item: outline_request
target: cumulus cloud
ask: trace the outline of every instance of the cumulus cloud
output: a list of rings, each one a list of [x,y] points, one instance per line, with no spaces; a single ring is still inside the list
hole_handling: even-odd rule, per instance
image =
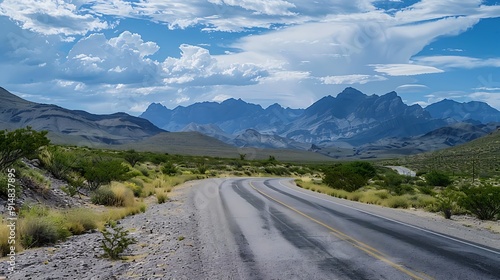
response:
[[[103,21],[96,16],[78,8],[74,4],[56,0],[39,1],[31,0],[4,0],[0,5],[0,15],[8,17],[19,24],[22,28],[46,35],[55,35],[59,34],[67,36],[74,35],[84,35],[90,31],[97,31],[111,27],[106,21]]]
[[[149,82],[151,78],[158,76],[159,67],[156,62],[146,57],[158,52],[159,47],[153,42],[144,42],[140,35],[126,31],[115,37],[108,40],[104,34],[98,33],[83,38],[77,42],[69,52],[66,61],[63,65],[63,74],[66,79],[73,80],[82,80],[88,83],[97,83],[122,84]]]
[[[232,64],[225,66],[219,64],[216,58],[210,55],[209,51],[201,47],[184,44],[180,46],[181,54],[180,58],[168,57],[162,64],[162,68],[165,76],[164,81],[168,84],[180,84],[196,86],[215,85],[227,84],[234,85],[245,85],[257,83],[258,79],[268,75],[266,71],[254,64],[247,63],[241,64]]]

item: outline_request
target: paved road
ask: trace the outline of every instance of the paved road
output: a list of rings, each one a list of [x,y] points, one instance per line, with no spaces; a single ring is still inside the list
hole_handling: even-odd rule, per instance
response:
[[[397,174],[404,175],[414,177],[416,176],[416,172],[405,167],[401,166],[385,166],[392,169],[399,173]]]
[[[500,279],[500,251],[413,226],[361,210],[332,198],[302,191],[293,187],[289,180],[255,178],[251,179],[217,179],[205,181],[192,189],[192,195],[199,217],[200,253],[204,260],[203,269],[207,279],[407,279]]]

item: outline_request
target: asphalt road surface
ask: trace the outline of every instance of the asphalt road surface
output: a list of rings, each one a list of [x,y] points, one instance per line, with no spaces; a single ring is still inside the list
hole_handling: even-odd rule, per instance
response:
[[[412,279],[500,279],[500,251],[491,247],[480,245],[371,213],[336,199],[297,189],[287,179],[243,178],[204,180],[192,189],[192,194],[199,217],[198,223],[201,251],[205,263],[203,268],[208,278],[215,279]]]

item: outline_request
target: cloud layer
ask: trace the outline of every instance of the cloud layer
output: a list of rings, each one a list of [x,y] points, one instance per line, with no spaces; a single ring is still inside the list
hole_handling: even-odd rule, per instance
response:
[[[222,97],[240,97],[248,101],[270,103],[278,102],[290,106],[305,107],[322,96],[339,92],[345,87],[353,85],[369,93],[384,93],[398,88],[405,92],[409,102],[427,102],[423,95],[444,96],[461,88],[463,96],[493,100],[497,91],[483,90],[495,87],[481,82],[479,70],[486,69],[499,81],[500,53],[486,58],[468,51],[467,46],[448,45],[440,48],[441,52],[425,49],[431,44],[469,32],[481,21],[500,18],[500,5],[488,5],[479,0],[423,0],[410,4],[398,1],[344,0],[337,1],[275,0],[174,0],[170,1],[152,0],[130,1],[123,0],[65,1],[6,0],[0,3],[0,22],[6,29],[0,33],[0,38],[9,43],[0,47],[1,83],[18,91],[32,94],[54,92],[51,100],[76,100],[67,92],[76,92],[80,101],[100,98],[120,110],[137,112],[149,102],[162,102],[170,107],[205,100],[218,100]],[[208,40],[199,44],[187,43],[198,33]],[[437,83],[438,76],[455,79],[456,83]],[[160,26],[164,32],[155,34],[147,25]],[[464,79],[466,71],[473,78]]]

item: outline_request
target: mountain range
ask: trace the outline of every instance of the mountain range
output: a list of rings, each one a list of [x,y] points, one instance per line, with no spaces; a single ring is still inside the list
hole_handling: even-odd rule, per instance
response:
[[[148,120],[123,113],[117,113],[106,115],[95,115],[84,111],[74,110],[70,110],[54,105],[33,103],[23,99],[15,95],[0,87],[0,128],[5,129],[15,129],[30,126],[36,130],[45,130],[49,131],[49,136],[54,143],[88,144],[122,144],[141,140],[165,131],[154,125]]]
[[[21,98],[0,87],[0,129],[13,129],[30,126],[37,130],[48,130],[52,142],[58,144],[101,146],[122,149],[152,150],[166,152],[237,157],[243,151],[253,153],[260,151],[258,157],[264,158],[269,155],[269,148],[294,150],[294,156],[321,159],[323,155],[331,158],[348,157],[376,157],[403,154],[412,154],[464,143],[490,133],[499,127],[500,112],[485,103],[479,102],[460,103],[450,100],[444,100],[424,108],[418,105],[407,106],[395,92],[368,96],[353,88],[347,88],[336,96],[326,96],[304,109],[285,108],[278,104],[274,104],[264,109],[259,105],[248,103],[240,99],[229,99],[220,103],[214,102],[196,103],[186,107],[180,106],[171,110],[158,103],[152,103],[139,118],[123,113],[97,115],[77,110],[69,110],[55,105],[34,103]]]
[[[197,103],[186,107],[180,106],[174,109],[169,109],[158,103],[152,103],[140,117],[146,118],[161,128],[172,131],[197,131],[218,139],[226,143],[242,147],[251,146],[274,148],[298,148],[313,150],[317,148],[340,147],[364,147],[387,139],[391,140],[422,136],[437,129],[463,122],[476,125],[500,121],[500,112],[483,102],[460,103],[452,100],[444,100],[424,108],[419,105],[406,105],[395,91],[382,95],[368,95],[349,87],[336,96],[326,96],[304,109],[296,109],[284,108],[278,104],[274,104],[265,109],[258,105],[248,103],[240,99],[229,99],[221,103],[213,102]],[[468,133],[452,125],[451,130],[457,129],[456,133]]]

